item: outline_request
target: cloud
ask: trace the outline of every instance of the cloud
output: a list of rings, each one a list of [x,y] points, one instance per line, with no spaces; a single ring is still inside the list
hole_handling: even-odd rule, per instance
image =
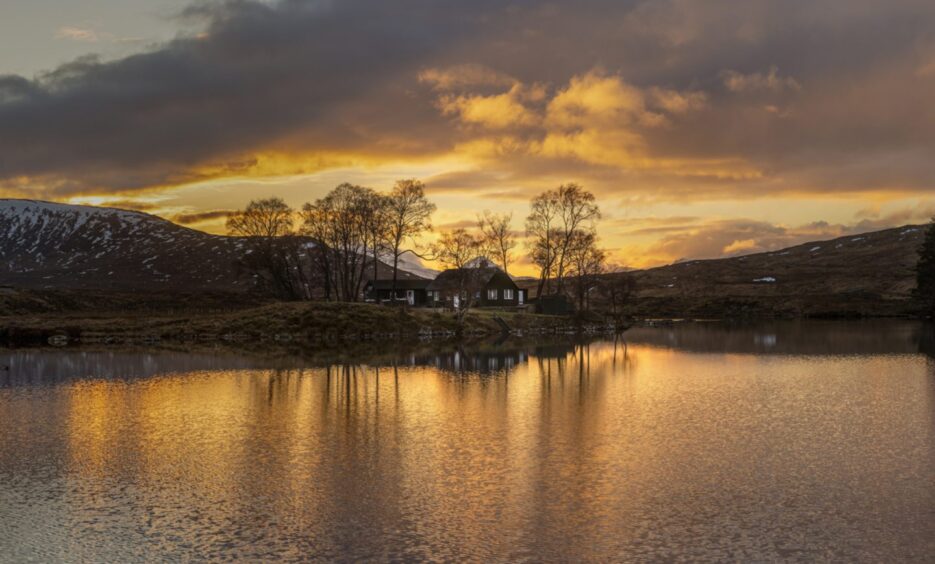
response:
[[[749,219],[718,219],[662,226],[637,230],[642,234],[658,234],[663,236],[642,251],[641,255],[653,265],[683,260],[710,259],[773,251],[817,240],[828,239],[906,225],[924,223],[935,211],[935,202],[921,202],[917,205],[894,210],[884,214],[872,209],[857,213],[854,222],[834,224],[819,220],[791,227],[769,222]]]
[[[648,152],[645,134],[647,130],[670,127],[673,119],[704,107],[706,98],[703,93],[654,87],[646,89],[627,83],[621,76],[609,74],[598,69],[590,69],[552,90],[539,83],[528,85],[515,81],[507,91],[490,94],[442,94],[437,104],[445,115],[456,115],[463,124],[481,126],[472,136],[457,145],[457,152],[482,162],[483,168],[501,165],[521,174],[525,171],[545,171],[555,167],[554,161],[571,161],[621,170],[662,171],[675,175],[705,176],[710,174],[723,175],[725,166],[743,166],[740,162],[714,159],[696,160],[688,157],[668,158]]]
[[[429,84],[435,89],[443,91],[457,90],[467,87],[487,86],[500,87],[510,87],[517,83],[517,80],[503,73],[482,65],[469,63],[443,68],[428,68],[421,71],[418,76],[421,82]]]
[[[87,28],[72,26],[61,26],[56,33],[56,38],[72,40],[73,41],[90,42],[94,43],[100,41],[100,36],[95,30]]]
[[[75,26],[62,26],[56,31],[55,38],[60,39],[88,43],[96,43],[103,42],[120,44],[121,43],[139,43],[145,40],[139,37],[127,37],[119,36],[109,32],[99,31],[89,27]]]
[[[707,103],[707,95],[703,92],[698,91],[690,92],[683,92],[657,87],[651,87],[650,92],[652,103],[663,110],[676,114],[680,114],[691,111],[696,111],[704,108]]]
[[[149,211],[159,209],[159,204],[142,200],[134,200],[127,199],[123,200],[103,200],[94,204],[104,207],[108,207],[127,210],[142,211]]]
[[[443,96],[437,102],[445,115],[456,115],[463,123],[477,125],[490,129],[501,129],[513,127],[526,127],[536,125],[541,119],[535,112],[526,106],[526,102],[535,102],[542,99],[545,94],[541,87],[534,86],[527,88],[517,82],[506,92],[489,96],[477,95]]]
[[[854,218],[859,220],[851,229],[855,231],[870,231],[911,224],[919,224],[926,223],[935,216],[935,201],[929,200],[923,200],[911,205],[884,212],[878,209],[866,209],[858,211]]]
[[[767,90],[769,91],[800,90],[801,86],[793,77],[780,77],[778,67],[773,66],[765,73],[755,73],[745,74],[732,70],[722,71],[721,77],[726,88],[732,92],[746,92]]]
[[[725,255],[732,255],[751,251],[757,249],[759,246],[758,242],[754,239],[744,239],[742,240],[735,240],[722,249],[721,253]]]
[[[156,191],[223,178],[290,176],[337,168],[432,162],[451,162],[448,173],[482,172],[497,183],[467,187],[489,194],[523,194],[570,179],[625,202],[773,198],[783,194],[903,196],[935,189],[935,116],[930,68],[935,5],[919,0],[881,2],[753,0],[742,5],[726,0],[705,2],[612,0],[444,3],[416,0],[276,1],[234,0],[194,4],[182,16],[198,30],[116,61],[81,57],[33,78],[0,75],[0,190],[8,194],[60,198],[76,195]],[[80,25],[61,30],[63,38],[106,41],[102,32]]]
[[[424,20],[442,14],[438,9],[419,17],[413,2],[402,20],[394,7],[360,2],[325,4],[297,2],[266,4],[245,1],[202,4],[186,13],[205,22],[203,35],[183,36],[150,51],[108,62],[91,57],[79,58],[31,80],[20,77],[0,77],[1,91],[15,90],[16,96],[4,95],[0,107],[0,183],[7,186],[26,178],[35,190],[50,196],[166,187],[221,177],[279,173],[275,170],[256,170],[264,155],[281,163],[288,161],[290,172],[319,170],[322,155],[330,155],[324,162],[368,162],[374,158],[423,157],[439,149],[446,124],[427,97],[413,99],[412,90],[426,53],[464,36],[451,22]],[[410,34],[418,24],[441,34]],[[372,21],[385,21],[374,30]],[[377,51],[382,63],[373,64]]]
[[[220,219],[225,219],[234,211],[223,209],[221,210],[211,210],[198,212],[184,213],[176,214],[170,218],[173,222],[184,225],[190,225],[203,223]]]
[[[693,259],[716,258],[731,254],[755,252],[790,246],[790,241],[798,240],[784,227],[761,221],[738,219],[719,220],[692,227],[685,230],[668,234],[652,245],[649,254],[658,257],[665,257],[670,261],[680,259]]]
[[[442,223],[434,226],[437,230],[444,231],[458,229],[477,229],[477,220],[464,220],[460,220]]]

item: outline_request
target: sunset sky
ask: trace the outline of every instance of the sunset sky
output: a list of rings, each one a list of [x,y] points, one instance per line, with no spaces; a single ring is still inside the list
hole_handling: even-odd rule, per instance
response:
[[[436,227],[464,226],[481,210],[514,211],[514,227],[521,231],[530,196],[565,182],[577,182],[597,195],[604,214],[598,233],[616,263],[640,267],[687,258],[709,258],[773,249],[810,240],[928,220],[935,212],[935,5],[931,0],[550,1],[324,0],[193,2],[182,0],[24,0],[4,3],[0,20],[0,196],[113,205],[144,210],[199,229],[223,233],[224,214],[254,198],[278,195],[297,207],[345,181],[385,190],[398,178],[422,178],[437,206]]]

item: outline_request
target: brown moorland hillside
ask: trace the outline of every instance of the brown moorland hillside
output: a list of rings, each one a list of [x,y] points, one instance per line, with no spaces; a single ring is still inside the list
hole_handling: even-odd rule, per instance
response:
[[[913,313],[911,294],[915,286],[915,266],[926,226],[909,225],[902,227],[813,242],[775,251],[722,259],[682,261],[671,265],[626,273],[636,279],[637,291],[627,307],[628,314],[641,317],[674,318],[813,317],[904,316]],[[521,286],[535,289],[536,281],[523,280]]]

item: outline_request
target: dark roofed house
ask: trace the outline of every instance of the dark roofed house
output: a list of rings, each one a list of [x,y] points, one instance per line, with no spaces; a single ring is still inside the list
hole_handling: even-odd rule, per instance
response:
[[[364,289],[364,297],[366,301],[381,303],[396,301],[400,303],[404,302],[414,306],[421,306],[426,304],[427,288],[432,281],[425,279],[396,280],[396,300],[391,299],[393,280],[379,280],[371,280],[366,283]]]
[[[520,289],[510,277],[502,270],[493,266],[478,268],[450,269],[442,272],[427,286],[427,302],[429,306],[440,307],[459,307],[466,295],[459,295],[459,290],[464,287],[466,292],[473,292],[475,305],[481,307],[510,307],[521,306],[526,303],[526,291]]]

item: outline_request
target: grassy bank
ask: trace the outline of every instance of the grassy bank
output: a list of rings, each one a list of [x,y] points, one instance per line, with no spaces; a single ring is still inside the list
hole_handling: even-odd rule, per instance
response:
[[[7,315],[0,317],[0,341],[10,344],[45,343],[52,337],[63,336],[70,342],[88,343],[166,341],[191,342],[227,341],[232,342],[301,342],[316,343],[373,341],[394,338],[409,338],[451,336],[460,331],[453,312],[415,308],[392,308],[367,304],[298,302],[269,304],[228,311],[190,314],[178,313],[107,312],[51,313]],[[493,317],[500,316],[513,329],[521,332],[550,333],[569,331],[575,327],[573,321],[567,318],[518,313],[476,310],[468,313],[460,333],[476,336],[501,334],[501,328]]]

